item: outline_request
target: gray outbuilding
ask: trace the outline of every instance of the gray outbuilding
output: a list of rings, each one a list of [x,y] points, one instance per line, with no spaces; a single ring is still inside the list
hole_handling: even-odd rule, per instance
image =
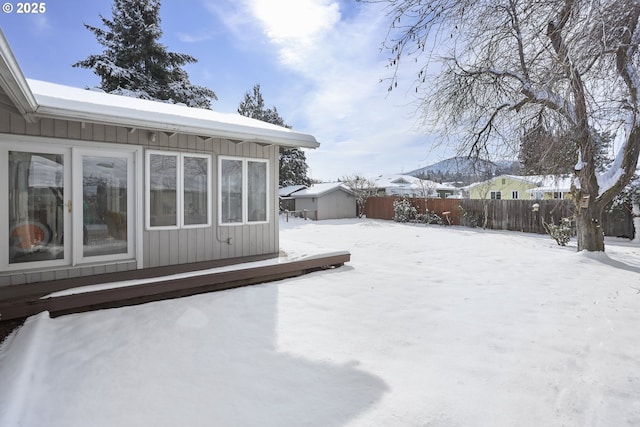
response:
[[[311,186],[292,193],[288,196],[295,200],[295,211],[307,211],[308,217],[318,220],[349,218],[355,218],[357,214],[356,198],[354,193],[342,183],[327,183],[315,184]]]

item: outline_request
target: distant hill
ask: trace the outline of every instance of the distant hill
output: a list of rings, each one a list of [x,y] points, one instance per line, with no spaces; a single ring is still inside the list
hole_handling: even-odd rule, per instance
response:
[[[470,159],[466,157],[453,157],[428,166],[411,171],[405,174],[442,182],[458,182],[466,184],[489,178],[501,174],[514,174],[518,173],[519,163],[512,161],[503,161],[493,162],[488,160],[478,159]]]

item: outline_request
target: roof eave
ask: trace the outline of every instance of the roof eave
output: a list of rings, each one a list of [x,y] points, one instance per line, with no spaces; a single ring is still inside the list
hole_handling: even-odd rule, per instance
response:
[[[22,115],[28,122],[33,122],[34,120],[31,114],[36,110],[37,103],[34,97],[5,36],[0,28],[0,85],[3,89],[14,105],[18,113]]]
[[[310,135],[295,133],[288,135],[284,132],[280,133],[269,129],[253,129],[246,126],[225,124],[219,128],[204,125],[185,124],[175,123],[172,116],[159,113],[153,113],[154,118],[138,118],[133,115],[128,116],[125,111],[120,115],[113,115],[78,109],[63,108],[47,105],[41,98],[40,105],[36,111],[36,115],[41,118],[62,119],[110,125],[116,125],[134,128],[177,133],[184,133],[207,137],[215,137],[290,147],[309,148],[316,148],[320,146],[316,139]]]

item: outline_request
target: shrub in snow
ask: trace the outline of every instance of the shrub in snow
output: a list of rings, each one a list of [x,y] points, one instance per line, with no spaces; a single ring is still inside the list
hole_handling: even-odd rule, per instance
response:
[[[429,224],[433,224],[444,225],[444,222],[442,218],[438,215],[434,213],[427,211],[427,213],[423,214],[417,214],[416,217],[416,221],[422,223]]]
[[[412,221],[416,219],[418,214],[416,209],[406,197],[394,201],[393,205],[394,215],[393,220],[397,222],[407,222]]]
[[[458,208],[461,213],[460,218],[461,216],[461,225],[473,228],[483,226],[484,222],[484,215],[480,212],[473,211],[464,209],[461,205]]]
[[[562,246],[566,246],[570,240],[572,232],[571,227],[571,218],[562,218],[559,224],[549,224],[543,221],[543,225],[547,232],[558,244]]]

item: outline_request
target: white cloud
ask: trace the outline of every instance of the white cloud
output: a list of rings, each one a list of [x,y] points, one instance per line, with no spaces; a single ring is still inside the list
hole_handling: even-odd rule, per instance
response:
[[[53,28],[46,14],[33,14],[28,17],[32,20],[31,24],[31,28],[35,30],[36,32],[41,33],[45,33],[49,31]]]
[[[371,175],[415,169],[424,165],[429,153],[428,138],[416,131],[416,107],[412,96],[400,90],[387,95],[387,85],[379,81],[388,72],[385,68],[386,58],[378,52],[386,24],[384,13],[371,7],[365,7],[353,19],[330,21],[332,26],[316,32],[314,43],[307,45],[278,41],[283,64],[299,73],[312,83],[310,92],[293,96],[286,94],[278,104],[280,110],[287,113],[288,118],[294,110],[296,122],[305,124],[305,129],[295,128],[314,134],[322,144],[320,149],[307,154],[314,178],[333,179],[356,172]]]
[[[253,14],[263,25],[265,33],[271,40],[281,43],[310,43],[324,32],[332,28],[340,20],[339,6],[336,2],[329,0],[252,0],[247,3]]]
[[[196,33],[192,34],[179,32],[180,33],[176,33],[176,37],[183,43],[195,43],[210,40],[215,36],[210,33]]]
[[[204,6],[211,14],[217,18],[216,21],[224,25],[224,29],[227,33],[231,34],[236,41],[245,42],[249,42],[257,37],[260,31],[257,24],[246,3],[230,0],[225,1],[211,0],[204,0]]]
[[[411,170],[428,164],[429,138],[416,131],[416,108],[413,97],[400,89],[387,94],[387,87],[380,79],[389,76],[386,59],[379,49],[388,25],[384,10],[377,4],[351,4],[348,19],[337,0],[243,0],[226,6],[224,23],[235,31],[241,30],[245,39],[249,33],[256,43],[264,43],[265,38],[275,53],[274,59],[282,66],[298,75],[305,83],[293,82],[279,99],[269,99],[267,103],[276,105],[282,116],[298,131],[313,134],[321,143],[320,149],[306,153],[315,179],[333,179],[356,172],[370,175]],[[403,72],[413,72],[407,68]]]

